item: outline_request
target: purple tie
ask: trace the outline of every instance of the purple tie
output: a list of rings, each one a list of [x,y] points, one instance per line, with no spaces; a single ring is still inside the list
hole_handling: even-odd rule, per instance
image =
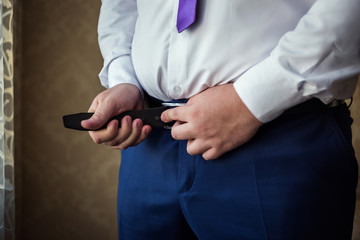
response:
[[[179,0],[178,14],[177,17],[177,28],[179,33],[186,29],[187,28],[192,24],[194,23],[196,14],[196,8],[197,0]]]

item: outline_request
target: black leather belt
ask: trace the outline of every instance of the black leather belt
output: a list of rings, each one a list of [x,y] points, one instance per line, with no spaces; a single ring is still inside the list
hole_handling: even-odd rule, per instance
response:
[[[116,119],[120,123],[122,118],[128,114],[133,119],[142,119],[144,125],[149,125],[155,128],[160,127],[171,128],[174,122],[168,123],[164,123],[160,118],[161,114],[167,109],[185,104],[186,100],[183,100],[171,102],[165,102],[165,103],[155,99],[148,99],[147,104],[150,108],[147,108],[140,110],[127,111],[113,117],[106,124],[96,130],[105,129],[108,123],[112,120]],[[326,105],[317,99],[312,99],[305,102],[295,106],[285,111],[282,115],[296,114],[301,113],[305,113],[322,109],[341,105],[346,103],[342,100],[335,100],[330,103]],[[88,129],[83,128],[80,121],[88,119],[94,114],[92,113],[77,113],[63,116],[63,122],[65,127],[67,128],[84,131],[88,131]]]
[[[105,129],[109,122],[115,119],[120,123],[122,118],[128,115],[133,119],[142,119],[144,125],[149,125],[152,127],[161,127],[170,128],[175,123],[165,123],[161,121],[160,117],[163,112],[170,107],[164,106],[163,107],[149,108],[144,109],[140,110],[127,111],[113,117],[105,124],[100,128],[95,130]],[[86,129],[81,126],[81,121],[91,118],[94,113],[77,113],[63,116],[63,122],[65,127],[76,130],[84,131],[88,131],[90,129]]]

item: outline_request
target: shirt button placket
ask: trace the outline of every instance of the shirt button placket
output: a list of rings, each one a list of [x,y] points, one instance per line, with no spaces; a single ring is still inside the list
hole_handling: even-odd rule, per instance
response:
[[[186,56],[188,37],[188,33],[184,30],[180,35],[178,32],[176,26],[177,13],[177,9],[178,5],[176,4],[174,7],[174,12],[172,22],[173,20],[173,27],[171,30],[169,51],[168,54],[167,77],[167,81],[169,97],[173,99],[177,99],[181,98],[184,93],[184,82],[186,79],[187,66],[186,65]]]
[[[177,85],[177,86],[174,87],[174,90],[175,94],[180,95],[182,92],[182,88],[181,87]]]

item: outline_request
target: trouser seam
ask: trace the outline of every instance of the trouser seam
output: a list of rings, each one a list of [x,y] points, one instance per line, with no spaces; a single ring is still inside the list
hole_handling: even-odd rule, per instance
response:
[[[251,153],[251,166],[254,179],[254,185],[256,193],[256,198],[257,204],[261,219],[261,222],[263,226],[264,234],[267,240],[269,240],[269,238],[265,222],[263,214],[263,211],[259,194],[258,184],[257,181],[255,169],[253,160],[253,156]]]
[[[124,200],[121,201],[121,206],[119,206],[118,220],[119,222],[119,229],[118,233],[119,235],[119,239],[123,239],[122,230],[122,226],[121,228],[122,222],[122,216],[123,210]],[[124,195],[126,189],[130,178],[129,174],[133,165],[133,161],[132,160],[130,164],[129,171],[127,173],[126,184],[125,182],[124,187],[122,193]],[[120,167],[121,169],[121,165],[120,163]],[[118,198],[120,197],[119,195]]]

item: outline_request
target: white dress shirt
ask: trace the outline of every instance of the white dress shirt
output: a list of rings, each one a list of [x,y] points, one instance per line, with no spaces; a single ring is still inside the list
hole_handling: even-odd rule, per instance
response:
[[[355,89],[357,81],[356,75],[360,73],[360,0],[198,0],[198,10],[196,24],[179,34],[176,27],[178,0],[102,0],[98,29],[100,47],[104,60],[104,66],[99,75],[103,86],[110,87],[122,83],[134,84],[140,89],[161,100],[188,98],[210,87],[233,82],[235,90],[252,113],[262,122],[267,122],[277,117],[285,110],[310,98],[315,97],[327,103],[334,99],[345,99],[351,97]]]

